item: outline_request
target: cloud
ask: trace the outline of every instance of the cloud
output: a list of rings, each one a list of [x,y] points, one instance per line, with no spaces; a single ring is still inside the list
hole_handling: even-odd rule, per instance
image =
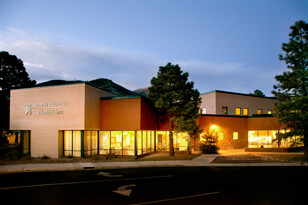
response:
[[[274,83],[274,75],[280,71],[271,69],[273,73],[265,72],[263,68],[259,68],[239,62],[213,62],[198,60],[166,59],[159,57],[155,54],[142,51],[127,50],[103,47],[94,50],[65,45],[51,43],[31,38],[27,33],[18,29],[10,28],[0,32],[0,46],[1,50],[5,50],[23,60],[25,66],[31,78],[39,82],[55,79],[74,80],[92,80],[98,78],[107,78],[127,88],[132,90],[149,86],[151,78],[156,75],[159,67],[165,65],[169,62],[180,65],[182,69],[190,74],[189,80],[195,82],[195,86],[201,93],[213,90],[222,90],[246,93],[252,92],[256,89],[262,90],[265,94],[269,95]]]
[[[17,29],[9,29],[3,32],[0,31],[0,46],[1,50],[5,50],[23,60],[25,66],[31,78],[40,82],[53,79],[59,79],[72,80],[76,79],[83,80],[90,80],[98,78],[108,78],[116,82],[133,90],[142,87],[149,87],[150,79],[156,73],[152,71],[157,69],[160,63],[154,55],[148,53],[142,52],[118,50],[109,48],[101,48],[97,50],[93,50],[64,45],[48,43],[28,38],[26,34]]]

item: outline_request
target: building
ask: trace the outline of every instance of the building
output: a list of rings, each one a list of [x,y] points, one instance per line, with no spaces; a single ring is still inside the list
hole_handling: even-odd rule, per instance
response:
[[[262,97],[251,95],[238,93],[216,90],[214,91],[208,92],[201,95],[202,101],[200,108],[200,113],[204,114],[227,115],[231,115],[248,116],[264,114],[272,114],[273,110],[274,104],[277,100],[271,97]]]
[[[94,155],[126,155],[135,156],[158,151],[169,151],[168,122],[163,116],[159,116],[152,104],[147,98],[139,96],[119,96],[86,83],[76,83],[74,84],[40,87],[11,90],[10,109],[10,129],[14,130],[23,148],[23,152],[34,157],[47,156],[51,158],[70,157],[84,157]],[[198,120],[199,125],[204,130],[200,135],[201,142],[207,133],[212,133],[218,138],[218,145],[222,149],[233,149],[249,147],[270,147],[275,146],[273,142],[277,132],[283,128],[272,115],[236,115],[235,108],[247,109],[253,113],[259,108],[266,112],[272,110],[269,104],[273,103],[273,99],[256,97],[220,91],[216,91],[202,96],[204,106],[210,114],[202,114]],[[174,138],[174,145],[175,151],[187,152],[192,149],[189,136],[185,133],[175,133]],[[223,106],[229,107],[226,115],[218,112]],[[214,98],[217,103],[207,107]],[[238,97],[238,100],[233,100],[234,96]],[[258,107],[258,103],[263,106]],[[199,142],[199,137],[195,143]]]

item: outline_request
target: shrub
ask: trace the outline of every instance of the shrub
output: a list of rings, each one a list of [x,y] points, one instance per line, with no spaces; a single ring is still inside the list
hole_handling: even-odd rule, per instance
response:
[[[198,146],[200,151],[203,153],[208,154],[216,154],[219,149],[217,146],[215,138],[211,137],[207,137],[205,142],[200,142]]]
[[[198,147],[199,147],[200,151],[205,154],[216,154],[219,149],[217,146],[217,145],[212,144],[200,143]]]

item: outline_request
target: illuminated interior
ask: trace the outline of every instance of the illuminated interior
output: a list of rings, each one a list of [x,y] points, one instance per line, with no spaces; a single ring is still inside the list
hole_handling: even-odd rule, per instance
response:
[[[187,133],[175,133],[174,136],[174,150],[177,151],[186,151],[188,150],[189,142],[189,137]]]
[[[156,150],[159,151],[168,151],[169,149],[169,132],[167,131],[157,131],[156,134]]]
[[[100,131],[99,134],[99,153],[105,155],[110,153],[110,131]]]
[[[243,111],[243,115],[248,115],[248,108],[244,108]]]
[[[122,144],[122,131],[111,131],[111,154],[120,155],[122,155],[123,154],[122,149],[123,149]]]
[[[261,130],[259,131],[248,131],[248,147],[251,148],[263,147],[265,148],[269,147],[273,147],[273,144],[272,139],[274,139],[276,134],[276,131]]]
[[[98,132],[96,131],[84,131],[84,156],[90,156],[95,155],[97,154],[98,144],[97,139],[98,141]],[[72,131],[75,132],[77,131]],[[78,132],[80,132],[79,130]]]
[[[81,131],[64,131],[64,156],[73,157],[81,157]]]
[[[236,115],[241,115],[241,108],[236,108]]]
[[[123,131],[123,155],[134,155],[135,145],[135,132],[133,131]]]
[[[169,131],[151,131],[147,130],[141,131],[78,131],[64,130],[63,133],[63,152],[64,156],[71,157],[76,157],[98,155],[106,155],[110,154],[117,155],[128,155],[132,156],[137,155],[141,155],[155,151],[169,151]],[[175,151],[187,151],[189,144],[189,138],[188,134],[184,133],[174,133],[174,147]]]
[[[256,130],[254,131],[248,131],[248,147],[251,148],[259,148],[263,146],[265,148],[278,147],[277,139],[276,141],[278,130]],[[302,138],[299,136],[294,137],[285,139],[281,139],[280,147],[289,147],[295,144],[301,144],[301,139]],[[278,131],[281,133],[285,133],[285,131],[283,130]]]
[[[238,132],[233,132],[233,140],[238,140]]]

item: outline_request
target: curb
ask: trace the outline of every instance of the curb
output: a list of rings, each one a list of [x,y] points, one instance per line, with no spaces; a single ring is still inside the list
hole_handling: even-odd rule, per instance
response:
[[[151,163],[147,164],[143,164],[119,165],[104,165],[92,163],[78,163],[70,164],[70,167],[61,167],[59,166],[63,164],[56,164],[58,167],[51,167],[55,164],[45,164],[45,168],[33,166],[25,167],[25,164],[18,166],[20,168],[10,169],[8,165],[8,169],[3,169],[0,165],[0,174],[18,173],[29,172],[39,172],[62,171],[86,170],[110,169],[115,169],[138,168],[161,167],[253,167],[257,166],[262,167],[268,167],[272,166],[279,167],[279,166],[284,167],[297,167],[301,166],[304,167],[308,166],[307,162],[303,164],[295,163],[205,163],[194,162],[190,162],[184,163],[156,164],[158,163],[153,164]],[[10,166],[16,166],[15,164]]]

